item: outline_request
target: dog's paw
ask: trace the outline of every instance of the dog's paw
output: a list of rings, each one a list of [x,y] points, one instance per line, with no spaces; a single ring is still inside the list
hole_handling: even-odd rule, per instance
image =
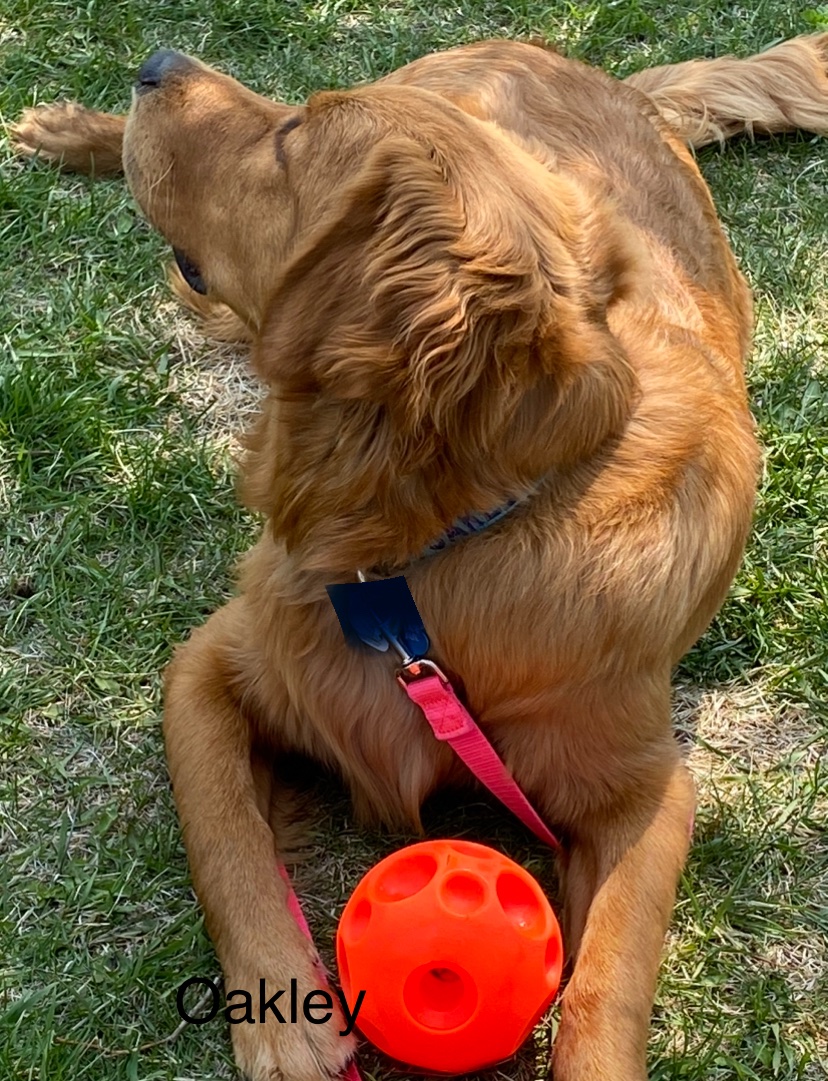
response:
[[[10,133],[12,145],[16,152],[24,156],[38,156],[47,162],[58,162],[62,159],[68,142],[73,139],[73,128],[80,112],[87,112],[82,107],[69,102],[26,109],[18,122],[10,126]]]
[[[90,173],[108,173],[120,171],[124,118],[90,110],[78,104],[63,102],[26,109],[17,123],[10,126],[9,133],[13,149],[22,156],[38,158],[49,163],[58,164],[67,170]]]
[[[234,1021],[241,1021],[231,1025],[233,1046],[237,1064],[249,1081],[331,1081],[341,1075],[355,1052],[356,1040],[342,1012],[337,994],[329,989],[324,974],[305,950],[289,959],[282,957],[277,971],[284,973],[283,977],[264,976],[261,972],[241,978],[227,974],[227,1003]]]
[[[249,1081],[332,1081],[343,1073],[355,1050],[354,1036],[340,1036],[334,1022],[325,1025],[313,1026],[304,1022],[282,1026],[275,1022],[268,1022],[264,1025],[236,1027],[233,1033],[233,1047],[238,1067]]]

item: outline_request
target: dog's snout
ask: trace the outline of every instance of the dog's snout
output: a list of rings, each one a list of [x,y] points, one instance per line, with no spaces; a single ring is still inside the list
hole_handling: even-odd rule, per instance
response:
[[[139,70],[136,85],[138,92],[146,92],[159,87],[165,78],[173,74],[184,74],[189,70],[194,70],[196,66],[190,58],[183,54],[171,49],[161,49],[154,53],[144,62]]]

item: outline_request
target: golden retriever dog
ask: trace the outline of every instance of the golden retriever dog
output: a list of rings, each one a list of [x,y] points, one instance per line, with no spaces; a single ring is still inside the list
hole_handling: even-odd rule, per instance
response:
[[[404,573],[431,639],[433,658],[450,677],[528,797],[560,836],[565,939],[575,965],[564,993],[552,1068],[556,1081],[642,1081],[659,956],[691,834],[695,790],[671,731],[670,671],[716,613],[737,570],[752,515],[759,457],[742,374],[751,339],[751,301],[689,148],[743,131],[828,130],[828,35],[791,40],[747,61],[724,58],[644,71],[622,82],[531,43],[487,41],[424,57],[366,87],[315,94],[301,107],[269,101],[195,60],[166,50],[143,65],[127,120],[65,106],[27,113],[15,133],[20,148],[86,171],[123,168],[140,208],[175,248],[196,305],[251,337],[253,365],[268,389],[243,467],[243,498],[266,519],[260,540],[242,563],[239,593],[179,648],[167,673],[164,727],[168,761],[193,879],[229,987],[258,995],[259,983],[316,989],[315,954],[291,917],[276,860],[283,846],[272,762],[298,751],[341,773],[360,817],[417,830],[422,801],[441,786],[470,784],[472,777],[397,685],[394,656],[347,645],[324,587]],[[317,1081],[338,1074],[355,1050],[336,1024],[234,1024],[236,1061],[254,1080]],[[518,505],[494,525],[430,555],[423,553],[455,520],[511,501]]]

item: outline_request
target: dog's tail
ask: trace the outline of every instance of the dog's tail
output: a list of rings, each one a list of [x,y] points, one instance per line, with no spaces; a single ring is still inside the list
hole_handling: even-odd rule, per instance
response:
[[[695,147],[723,141],[739,133],[758,134],[782,133],[800,129],[820,134],[828,134],[828,33],[793,38],[745,60],[727,56],[710,60],[695,60],[643,70],[629,77],[625,82],[648,95],[669,127],[686,143]]]

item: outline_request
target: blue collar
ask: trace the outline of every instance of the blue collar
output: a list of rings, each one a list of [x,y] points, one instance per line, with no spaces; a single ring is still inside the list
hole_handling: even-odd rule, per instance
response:
[[[438,537],[423,549],[420,559],[439,553],[461,540],[481,532],[490,526],[500,521],[507,516],[527,499],[530,493],[523,497],[511,499],[494,510],[483,512],[476,512],[458,518]]]
[[[412,562],[438,554],[462,540],[475,535],[505,518],[514,510],[528,500],[537,490],[540,485],[540,481],[520,497],[510,499],[500,506],[490,511],[476,512],[457,518],[443,533],[428,544]],[[400,573],[400,569],[386,565],[378,565],[369,572],[381,578]],[[358,569],[357,574],[360,583],[367,580],[364,571]]]
[[[516,498],[509,499],[493,510],[477,510],[460,518],[455,518],[450,526],[419,553],[419,559],[425,559],[429,556],[436,556],[442,551],[455,545],[458,541],[482,532],[508,516],[514,510],[526,502],[539,489],[540,481],[536,481],[531,488]]]

